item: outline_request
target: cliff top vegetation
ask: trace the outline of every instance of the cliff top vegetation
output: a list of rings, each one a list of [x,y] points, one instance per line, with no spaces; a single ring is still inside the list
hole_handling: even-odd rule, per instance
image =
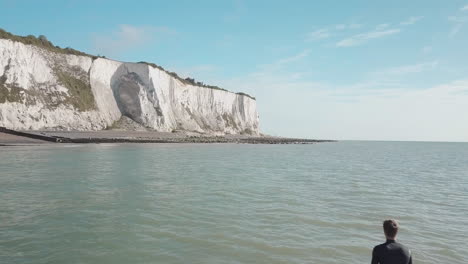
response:
[[[32,35],[25,36],[21,36],[15,35],[0,28],[0,39],[7,39],[29,45],[37,46],[37,47],[45,49],[52,52],[64,54],[83,56],[87,56],[93,58],[93,60],[99,58],[105,58],[105,56],[97,56],[88,54],[74,49],[69,47],[63,48],[56,46],[48,40],[46,36],[42,35],[36,37]],[[156,64],[142,61],[138,63],[140,63],[148,65],[159,69],[163,71],[182,82],[186,84],[213,89],[225,91],[229,91],[218,86],[208,85],[189,77],[185,79],[179,76],[175,72],[171,72]],[[237,94],[245,96],[255,100],[255,97],[249,95],[241,92],[235,93]]]

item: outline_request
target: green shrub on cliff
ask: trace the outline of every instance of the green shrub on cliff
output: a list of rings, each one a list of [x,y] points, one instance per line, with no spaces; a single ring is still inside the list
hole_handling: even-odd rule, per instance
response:
[[[9,87],[6,86],[7,75],[6,74],[10,68],[10,64],[11,60],[10,58],[7,65],[4,68],[3,72],[4,72],[0,77],[0,103],[11,102],[21,102],[22,98],[21,93],[25,90],[20,88],[15,85],[9,85]]]
[[[188,77],[184,79],[177,75],[177,73],[168,71],[166,70],[162,67],[153,63],[145,62],[146,61],[141,61],[137,63],[145,64],[158,69],[165,72],[175,78],[181,82],[185,84],[207,88],[224,91],[228,91],[228,90],[218,87],[219,86],[208,85],[198,81],[198,82],[193,78]],[[249,97],[250,98],[255,100],[255,97],[249,95],[245,93],[239,92],[240,93],[235,93],[237,94]]]
[[[53,43],[48,40],[46,36],[42,35],[36,37],[32,35],[24,36],[17,36],[0,28],[0,39],[8,39],[14,41],[20,42],[27,45],[33,45],[47,50],[53,52],[59,53],[92,57],[93,59],[101,58],[105,58],[105,56],[95,56],[70,48],[71,47],[62,48],[58,46],[54,46]],[[85,100],[83,103],[78,103],[78,101],[74,101],[73,105],[79,109],[89,109],[87,110],[94,108],[94,96],[91,105],[91,100],[92,93],[89,86],[79,79],[77,79],[72,76],[62,72],[59,77],[60,81],[69,88],[71,93],[76,96],[81,97]],[[142,61],[138,63],[145,64],[165,72],[185,84],[225,91],[229,91],[214,85],[207,85],[202,82],[197,82],[192,78],[183,79],[174,72],[169,72],[162,67],[153,63]],[[1,93],[5,94],[6,88],[0,86],[0,100],[6,97]],[[244,93],[237,93],[237,94],[246,96],[255,100],[256,98]],[[86,89],[78,89],[78,87],[84,88]]]
[[[21,92],[24,90],[20,88],[15,86],[8,88],[3,84],[0,83],[0,103],[11,102],[21,102],[22,100]]]
[[[246,96],[252,99],[256,100],[256,98],[248,94],[242,92],[238,92],[235,94]]]
[[[0,38],[7,39],[14,41],[20,42],[27,45],[33,45],[50,51],[58,53],[75,55],[88,56],[93,56],[71,48],[60,48],[59,46],[55,46],[48,40],[46,36],[42,35],[36,37],[31,35],[25,36],[18,36],[4,30],[0,28]]]
[[[67,88],[68,88],[69,96],[65,98],[65,103],[73,105],[77,110],[82,111],[87,111],[92,110],[96,108],[95,103],[95,99],[91,89],[91,87],[88,83],[73,76],[69,73],[58,70],[55,72],[59,82]]]

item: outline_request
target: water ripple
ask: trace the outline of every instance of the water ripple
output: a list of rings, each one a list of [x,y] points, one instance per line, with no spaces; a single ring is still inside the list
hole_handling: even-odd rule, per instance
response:
[[[0,156],[0,263],[369,263],[372,248],[383,240],[381,221],[386,218],[398,218],[401,224],[400,240],[411,248],[416,263],[468,263],[465,231],[468,205],[468,145],[451,143],[341,142],[325,144],[288,146],[218,144],[208,145],[131,145],[72,145],[4,148]]]

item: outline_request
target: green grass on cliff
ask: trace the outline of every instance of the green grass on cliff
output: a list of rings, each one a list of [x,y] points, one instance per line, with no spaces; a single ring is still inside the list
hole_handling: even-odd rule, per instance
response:
[[[146,61],[141,61],[137,63],[145,64],[158,69],[165,72],[183,83],[186,84],[212,89],[224,91],[230,92],[229,91],[223,88],[216,86],[204,84],[203,82],[199,82],[195,81],[195,79],[189,77],[184,79],[181,77],[177,75],[177,73],[166,70],[162,67],[153,63],[145,62]],[[256,98],[252,96],[242,92],[239,92],[235,94],[246,96],[252,99],[256,100]]]
[[[68,88],[69,96],[65,98],[64,103],[74,106],[77,110],[82,111],[87,111],[92,110],[96,108],[94,95],[93,95],[91,87],[88,83],[75,77],[69,73],[58,70],[56,70],[56,75],[59,82],[67,88]]]
[[[65,54],[79,55],[84,56],[89,56],[93,57],[93,56],[77,50],[70,48],[62,48],[58,46],[54,46],[50,41],[48,41],[46,37],[42,35],[36,37],[32,35],[24,36],[18,36],[4,30],[0,28],[0,38],[7,39],[18,42],[28,45],[33,45],[53,52]]]
[[[69,68],[67,72],[55,66],[54,71],[59,83],[66,87],[68,90],[68,95],[64,94],[60,95],[56,94],[59,100],[54,102],[50,97],[50,95],[45,95],[39,94],[33,89],[29,91],[19,87],[14,83],[6,85],[7,77],[7,73],[10,69],[11,58],[4,69],[3,73],[0,77],[0,103],[15,102],[25,103],[27,105],[35,104],[35,97],[50,107],[55,107],[61,104],[66,104],[71,105],[79,111],[86,111],[96,109],[95,100],[89,81],[82,81],[87,78],[87,73],[76,67]]]
[[[11,102],[22,102],[21,90],[22,91],[24,90],[20,88],[13,86],[8,89],[4,84],[0,83],[0,103]]]
[[[166,70],[162,67],[153,63],[146,62],[144,61],[139,62],[139,63],[148,65],[154,68],[156,68],[167,73],[178,80],[185,84],[189,84],[192,85],[197,86],[214,89],[225,91],[228,91],[225,89],[221,88],[217,86],[205,85],[204,83],[200,82],[196,82],[195,79],[191,78],[187,78],[183,79],[183,78],[177,75],[178,74],[174,72],[170,72]]]
[[[7,78],[6,74],[8,71],[10,67],[10,60],[9,62],[5,67],[3,72],[4,72],[2,76],[0,76],[0,103],[11,102],[21,102],[22,100],[21,91],[25,89],[20,88],[13,85],[9,85],[12,87],[6,87],[6,82]]]
[[[162,67],[153,63],[145,62],[146,61],[141,61],[137,63],[139,63],[148,65],[154,68],[156,68],[167,73],[173,77],[177,79],[183,83],[186,84],[214,89],[226,91],[228,90],[221,88],[217,86],[206,85],[203,83],[199,82],[195,82],[195,79],[191,78],[187,78],[183,79],[183,78],[177,75],[178,74],[174,72],[170,72],[166,70]]]
[[[58,46],[54,46],[45,36],[41,35],[37,37],[31,35],[25,36],[21,36],[15,35],[0,28],[0,39],[8,39],[13,41],[20,42],[27,45],[33,45],[47,50],[53,52],[57,53],[75,55],[92,57],[94,59],[101,57],[106,58],[103,56],[96,56],[85,53],[68,47],[66,48],[62,48]],[[197,82],[192,78],[188,78],[184,79],[177,75],[177,73],[168,71],[162,67],[155,64],[142,61],[141,63],[157,68],[167,73],[173,77],[177,79],[183,83],[201,87],[225,91],[229,91],[214,85],[207,85],[202,82]],[[64,78],[64,82],[65,81],[76,86],[79,86],[76,81],[72,81],[68,80],[70,78]],[[237,94],[246,96],[255,100],[255,97],[249,95],[244,93],[239,92]],[[0,90],[0,104],[2,99]],[[86,102],[85,105],[80,105],[83,106],[88,105]]]

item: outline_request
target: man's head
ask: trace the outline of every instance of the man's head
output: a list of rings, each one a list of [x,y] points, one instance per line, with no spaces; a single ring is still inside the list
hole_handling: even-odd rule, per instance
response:
[[[396,220],[390,219],[392,220],[385,220],[383,223],[383,227],[385,235],[387,239],[395,239],[396,236],[399,228],[398,222]]]

